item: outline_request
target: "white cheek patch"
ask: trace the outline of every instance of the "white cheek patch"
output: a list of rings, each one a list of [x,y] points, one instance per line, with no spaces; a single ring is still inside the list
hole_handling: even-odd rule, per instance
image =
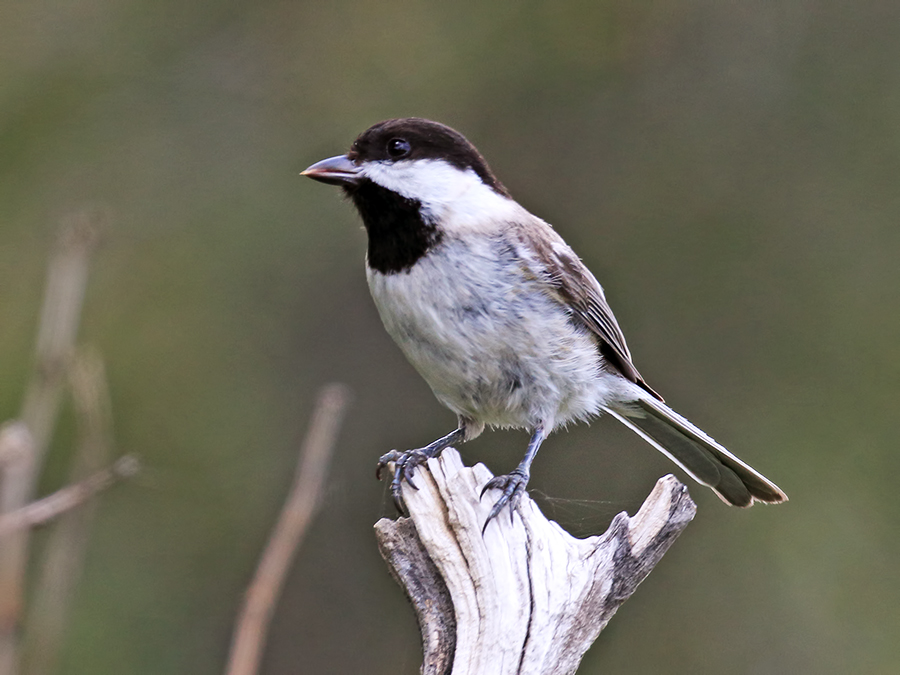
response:
[[[462,171],[442,160],[432,159],[421,159],[394,162],[384,161],[367,163],[360,169],[363,175],[384,188],[420,203],[423,216],[433,221],[442,220],[448,229],[462,229],[507,219],[513,216],[518,204],[486,186],[472,169]]]
[[[425,203],[445,203],[453,199],[460,193],[480,182],[478,176],[472,170],[461,171],[442,160],[424,159],[392,162],[388,161],[369,162],[362,167],[361,173],[374,182],[405,197]]]

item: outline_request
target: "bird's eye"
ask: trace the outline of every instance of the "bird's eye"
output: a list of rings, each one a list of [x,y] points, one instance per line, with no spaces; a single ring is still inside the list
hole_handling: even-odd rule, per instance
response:
[[[388,154],[395,159],[401,158],[407,155],[411,150],[410,143],[404,139],[400,138],[392,138],[387,145]]]

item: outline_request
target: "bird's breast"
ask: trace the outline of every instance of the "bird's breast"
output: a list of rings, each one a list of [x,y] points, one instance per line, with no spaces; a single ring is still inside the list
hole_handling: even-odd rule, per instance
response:
[[[606,396],[601,373],[601,358],[591,335],[571,321],[567,309],[552,297],[526,269],[519,254],[504,238],[488,236],[464,240],[448,239],[417,262],[407,273],[384,274],[368,267],[369,288],[386,329],[441,402],[453,411],[492,426],[531,427],[539,423],[553,425],[594,414]]]

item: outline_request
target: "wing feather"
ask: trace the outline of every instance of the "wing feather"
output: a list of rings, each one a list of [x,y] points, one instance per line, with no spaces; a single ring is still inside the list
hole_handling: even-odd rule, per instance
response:
[[[598,340],[598,347],[608,363],[619,371],[624,377],[640,386],[657,399],[664,399],[647,385],[633,363],[624,336],[608,303],[601,285],[576,254],[550,226],[538,219],[531,223],[515,228],[523,254],[531,276],[545,283],[550,293],[566,306],[574,320],[595,335]]]

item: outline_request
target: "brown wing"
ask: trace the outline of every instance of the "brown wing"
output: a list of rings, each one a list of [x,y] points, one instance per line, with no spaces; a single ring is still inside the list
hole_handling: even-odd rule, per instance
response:
[[[624,377],[640,386],[662,402],[662,397],[647,385],[633,363],[624,336],[606,299],[602,288],[599,283],[574,252],[552,228],[541,220],[516,229],[518,236],[530,259],[530,271],[535,278],[542,280],[548,285],[548,289],[570,310],[573,320],[584,326],[598,338],[598,347],[607,362],[618,370]]]

